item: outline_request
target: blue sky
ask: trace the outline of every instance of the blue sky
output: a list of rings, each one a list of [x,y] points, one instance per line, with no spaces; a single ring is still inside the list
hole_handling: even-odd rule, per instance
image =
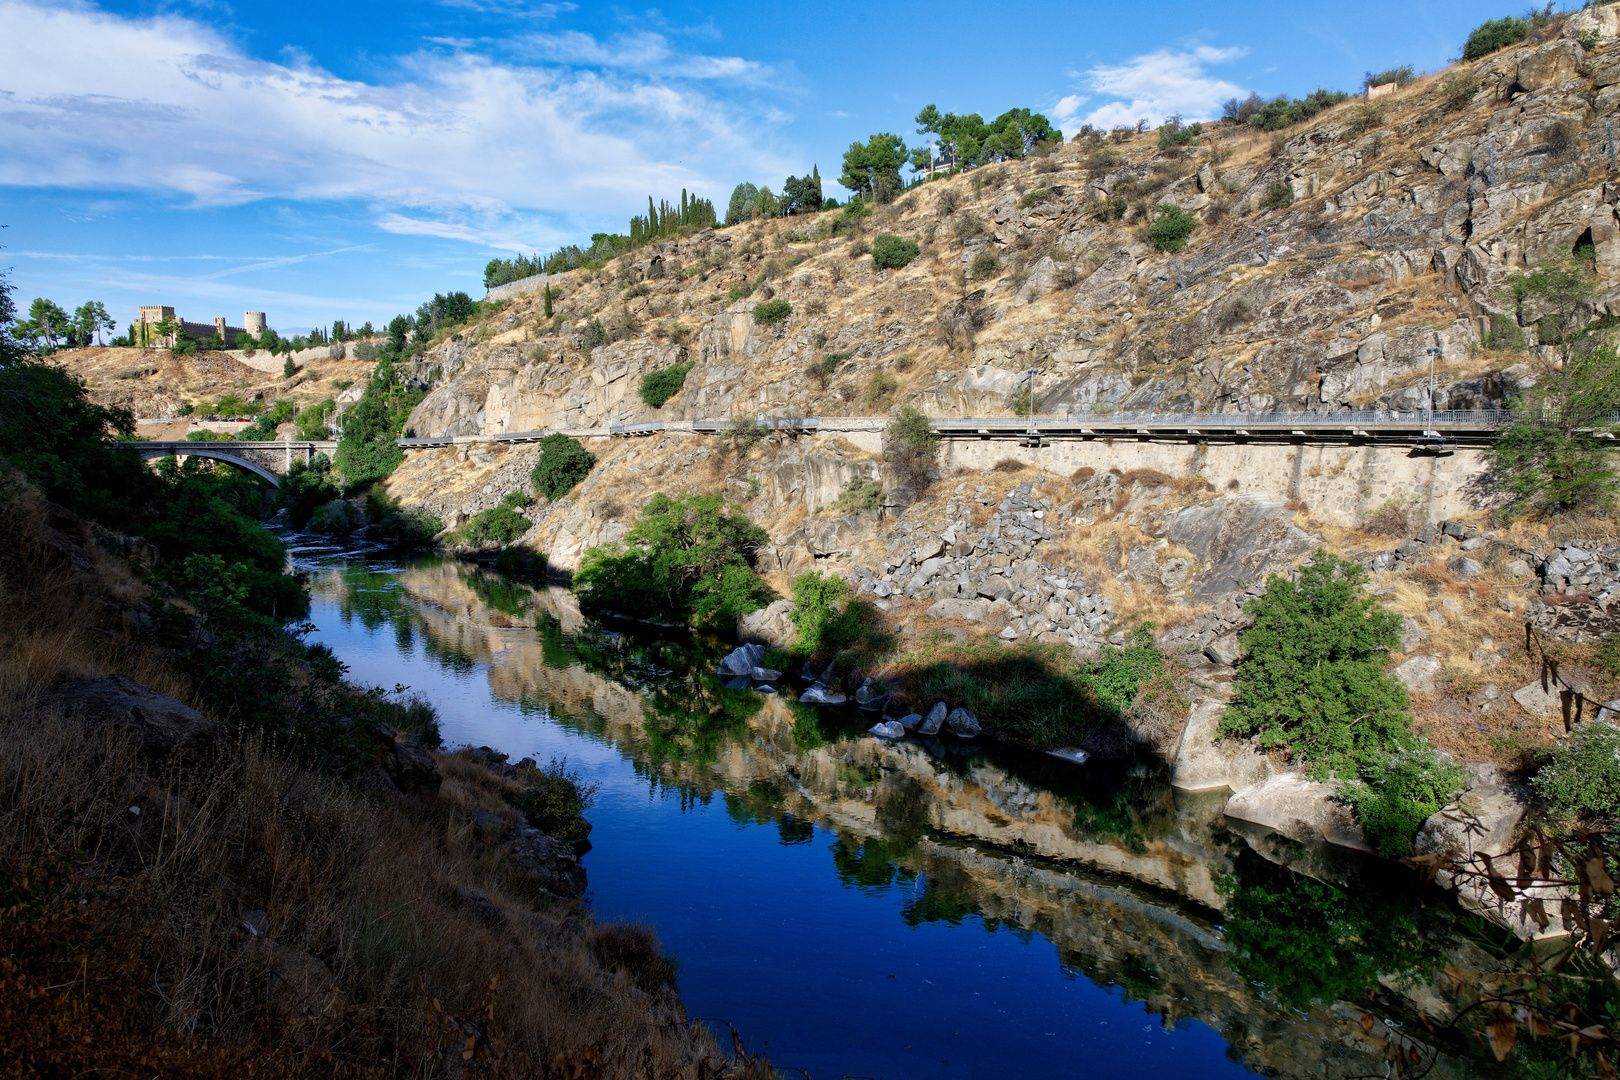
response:
[[[1227,96],[1357,88],[1365,70],[1409,63],[1433,71],[1458,54],[1466,32],[1484,19],[1519,10],[1460,2],[1057,4],[896,3],[830,8],[728,3],[654,8],[520,0],[397,0],[389,4],[294,0],[144,0],[98,4],[0,0],[0,257],[23,304],[41,294],[69,307],[98,298],[125,324],[139,303],[168,303],[194,321],[262,309],[284,333],[343,319],[381,322],[439,290],[481,292],[482,268],[491,256],[555,248],[598,231],[622,231],[649,196],[675,198],[683,186],[721,206],[740,179],[772,187],[818,164],[829,196],[849,142],[880,130],[918,142],[911,119],[924,104],[991,117],[1013,106],[1043,110],[1065,129],[1172,113],[1208,119]]]

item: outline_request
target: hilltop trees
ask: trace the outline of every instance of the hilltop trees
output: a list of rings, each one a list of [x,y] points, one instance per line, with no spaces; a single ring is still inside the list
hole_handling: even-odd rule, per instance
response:
[[[1474,60],[1500,49],[1524,40],[1528,32],[1528,20],[1510,16],[1499,19],[1488,20],[1471,32],[1463,47],[1463,60]]]
[[[724,224],[728,226],[735,225],[751,219],[760,190],[751,183],[742,182],[735,187],[728,203],[728,208]]]
[[[867,200],[881,203],[892,200],[904,186],[898,171],[907,162],[907,148],[900,136],[890,133],[879,133],[870,136],[864,144],[858,141],[852,144],[843,157],[843,171],[839,181],[841,185]]]

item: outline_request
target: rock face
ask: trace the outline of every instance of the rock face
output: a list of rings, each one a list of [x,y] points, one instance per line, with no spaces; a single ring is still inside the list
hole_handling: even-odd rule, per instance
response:
[[[737,631],[738,639],[745,643],[762,645],[774,649],[789,649],[797,632],[791,617],[797,608],[791,600],[778,599],[766,607],[744,615],[738,620]]]
[[[116,674],[99,679],[62,682],[51,694],[50,699],[67,713],[79,715],[89,722],[111,724],[134,737],[143,753],[152,758],[165,758],[175,754],[187,761],[200,761],[223,749],[228,730],[224,724],[207,718],[179,701],[151,690],[127,676]]]
[[[1280,502],[1248,497],[1221,498],[1208,505],[1191,507],[1176,512],[1168,521],[1164,536],[1192,552],[1206,568],[1191,581],[1192,598],[1198,602],[1215,603],[1232,591],[1234,581],[1246,584],[1263,580],[1270,574],[1288,570],[1310,556],[1321,542],[1293,522],[1295,512]]]
[[[1432,693],[1435,689],[1435,678],[1442,666],[1439,658],[1434,656],[1422,655],[1412,657],[1396,667],[1390,673],[1412,693]]]
[[[1236,793],[1228,802],[1225,811],[1228,817],[1258,825],[1304,844],[1328,844],[1368,852],[1372,851],[1349,807],[1337,799],[1338,783],[1315,783],[1295,773],[1281,773]]]
[[[519,879],[544,892],[567,898],[582,896],[587,886],[586,874],[572,848],[568,845],[527,824],[519,823],[505,827],[502,838],[506,848],[509,868]]]
[[[381,765],[399,791],[407,795],[430,798],[436,795],[443,782],[443,776],[418,734],[400,735],[385,726],[379,726],[374,733],[380,749]]]

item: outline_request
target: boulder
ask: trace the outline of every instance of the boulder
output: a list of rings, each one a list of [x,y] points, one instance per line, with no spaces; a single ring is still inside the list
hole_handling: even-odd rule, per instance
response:
[[[869,678],[856,690],[855,699],[858,707],[865,710],[877,710],[881,708],[889,695],[876,689]]]
[[[915,730],[919,725],[923,719],[922,715],[918,713],[911,713],[899,718],[898,722],[907,730]]]
[[[1513,691],[1511,697],[1527,712],[1536,717],[1550,717],[1561,716],[1561,702],[1558,694],[1544,691],[1539,680]]]
[[[1581,62],[1584,58],[1584,51],[1578,43],[1566,40],[1557,40],[1544,45],[1530,54],[1519,59],[1515,81],[1518,88],[1527,91],[1536,91],[1558,86],[1567,81],[1578,76]]]
[[[764,658],[766,651],[765,646],[751,643],[742,645],[727,655],[721,662],[718,669],[718,674],[723,677],[751,677],[753,671]]]
[[[949,598],[938,600],[927,609],[927,616],[934,618],[958,618],[973,622],[983,622],[990,605],[990,601],[982,598]]]
[[[1437,656],[1419,655],[1410,658],[1395,668],[1391,674],[1412,693],[1432,693],[1435,689],[1435,677],[1441,669],[1441,661]]]
[[[223,723],[206,717],[176,699],[157,693],[125,675],[116,674],[97,679],[64,681],[44,701],[71,715],[77,715],[89,722],[109,724],[131,735],[143,754],[153,758],[166,758],[174,754],[187,761],[200,761],[224,748],[229,730]]]
[[[1187,581],[1193,603],[1214,603],[1231,591],[1234,581],[1241,583],[1264,579],[1268,574],[1287,572],[1320,547],[1322,541],[1294,524],[1295,512],[1283,503],[1251,496],[1222,496],[1205,505],[1185,508],[1165,517],[1165,535],[1171,542],[1187,549],[1205,569]]]
[[[574,898],[584,894],[587,884],[585,872],[573,850],[570,846],[525,823],[508,826],[503,838],[508,855],[507,865],[520,879],[544,892],[567,898]]]
[[[944,554],[947,546],[946,540],[942,537],[927,537],[921,541],[915,549],[913,555],[913,561],[919,565]]]
[[[1236,633],[1227,633],[1212,640],[1204,649],[1204,655],[1214,663],[1227,666],[1235,665],[1241,660],[1243,653]]]
[[[903,738],[905,734],[905,727],[898,721],[880,721],[869,729],[870,733],[877,737],[885,739],[896,739]]]
[[[746,644],[757,644],[772,648],[789,648],[796,633],[792,618],[797,606],[789,599],[778,599],[765,607],[741,616],[737,624],[737,638]]]
[[[945,719],[945,728],[953,735],[959,738],[966,739],[976,738],[981,734],[982,728],[975,714],[964,708],[957,708],[949,712]]]
[[[847,697],[842,692],[821,686],[815,685],[806,690],[801,696],[799,700],[802,704],[825,705],[841,705],[847,703]]]
[[[1411,616],[1404,616],[1400,638],[1401,652],[1410,654],[1416,645],[1427,639],[1428,631]]]
[[[404,794],[431,798],[437,794],[443,782],[443,775],[424,743],[421,736],[416,734],[399,735],[385,725],[379,725],[374,730],[374,737],[380,749],[381,765],[397,789]]]
[[[1228,817],[1258,825],[1303,844],[1327,844],[1367,852],[1372,852],[1349,806],[1338,798],[1339,782],[1321,783],[1313,782],[1296,773],[1279,773],[1234,795],[1224,809]]]
[[[1484,571],[1484,567],[1474,559],[1461,555],[1451,557],[1447,562],[1448,572],[1459,581],[1471,581],[1479,577]]]
[[[942,702],[937,702],[929,711],[919,724],[917,729],[919,734],[931,736],[937,734],[943,725],[948,714],[947,706]]]

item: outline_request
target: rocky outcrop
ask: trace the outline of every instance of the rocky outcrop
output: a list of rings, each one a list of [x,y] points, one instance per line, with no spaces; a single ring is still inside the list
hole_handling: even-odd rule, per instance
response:
[[[1371,853],[1360,826],[1348,804],[1338,798],[1339,782],[1321,783],[1311,781],[1297,773],[1278,773],[1237,792],[1226,804],[1225,813],[1230,818],[1251,823],[1306,845],[1326,844]]]
[[[121,673],[97,679],[64,681],[49,696],[48,703],[89,723],[109,725],[129,735],[144,755],[157,759],[173,757],[196,763],[217,754],[225,745],[230,730],[223,723],[208,718],[175,699],[155,692]]]

